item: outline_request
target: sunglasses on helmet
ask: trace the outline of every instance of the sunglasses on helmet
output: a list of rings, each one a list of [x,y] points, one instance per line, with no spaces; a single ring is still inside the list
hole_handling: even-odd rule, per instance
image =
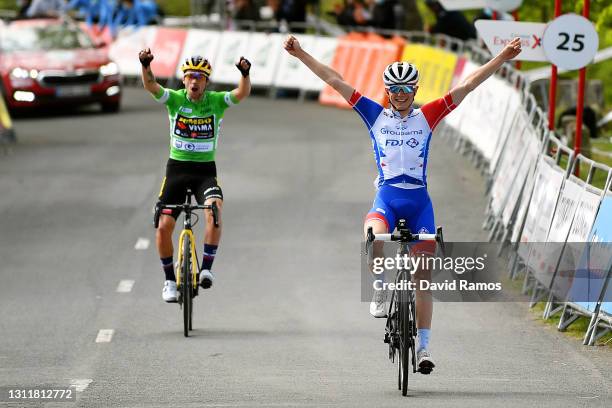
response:
[[[405,93],[414,93],[415,91],[415,87],[410,85],[393,85],[387,88],[391,93],[392,93],[396,94],[401,92],[402,91]]]
[[[202,78],[206,78],[206,76],[204,73],[198,72],[189,72],[184,75],[185,78],[190,79],[195,79],[197,80]]]

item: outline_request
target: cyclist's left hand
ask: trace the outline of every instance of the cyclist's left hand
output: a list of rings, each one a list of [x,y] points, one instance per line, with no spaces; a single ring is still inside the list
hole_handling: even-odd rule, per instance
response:
[[[249,76],[249,72],[251,67],[251,65],[250,61],[245,58],[241,56],[239,61],[236,64],[237,69],[241,72],[242,76],[245,77]]]
[[[521,51],[521,42],[520,38],[516,37],[506,45],[499,55],[503,57],[505,61],[506,60],[510,60],[517,56]]]

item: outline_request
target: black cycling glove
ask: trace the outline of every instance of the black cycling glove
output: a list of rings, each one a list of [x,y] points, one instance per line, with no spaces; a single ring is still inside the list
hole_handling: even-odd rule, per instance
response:
[[[142,51],[139,54],[139,59],[143,67],[148,68],[151,62],[154,58],[154,56],[153,55],[149,53],[144,53],[146,52]]]
[[[245,58],[241,56],[239,61],[236,65],[237,69],[241,72],[242,76],[245,77],[249,76],[249,72],[251,67],[251,63]],[[246,61],[247,65],[247,67],[246,69],[241,66],[242,61]]]

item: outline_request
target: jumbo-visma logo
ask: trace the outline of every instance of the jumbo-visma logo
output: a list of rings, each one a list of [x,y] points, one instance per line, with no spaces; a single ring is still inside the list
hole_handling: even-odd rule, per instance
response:
[[[214,138],[214,118],[212,115],[207,117],[186,117],[178,114],[175,120],[174,133],[183,138],[205,139]]]

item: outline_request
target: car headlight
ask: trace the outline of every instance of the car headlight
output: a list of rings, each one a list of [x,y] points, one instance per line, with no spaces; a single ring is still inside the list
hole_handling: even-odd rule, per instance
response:
[[[113,62],[104,65],[99,68],[100,73],[104,76],[108,76],[117,75],[119,72],[119,68],[117,64]]]
[[[31,71],[18,67],[16,67],[11,71],[10,76],[17,79],[26,79],[30,78],[35,77],[37,76],[37,72],[36,70],[32,70],[32,72],[36,72],[34,76],[31,75]]]

